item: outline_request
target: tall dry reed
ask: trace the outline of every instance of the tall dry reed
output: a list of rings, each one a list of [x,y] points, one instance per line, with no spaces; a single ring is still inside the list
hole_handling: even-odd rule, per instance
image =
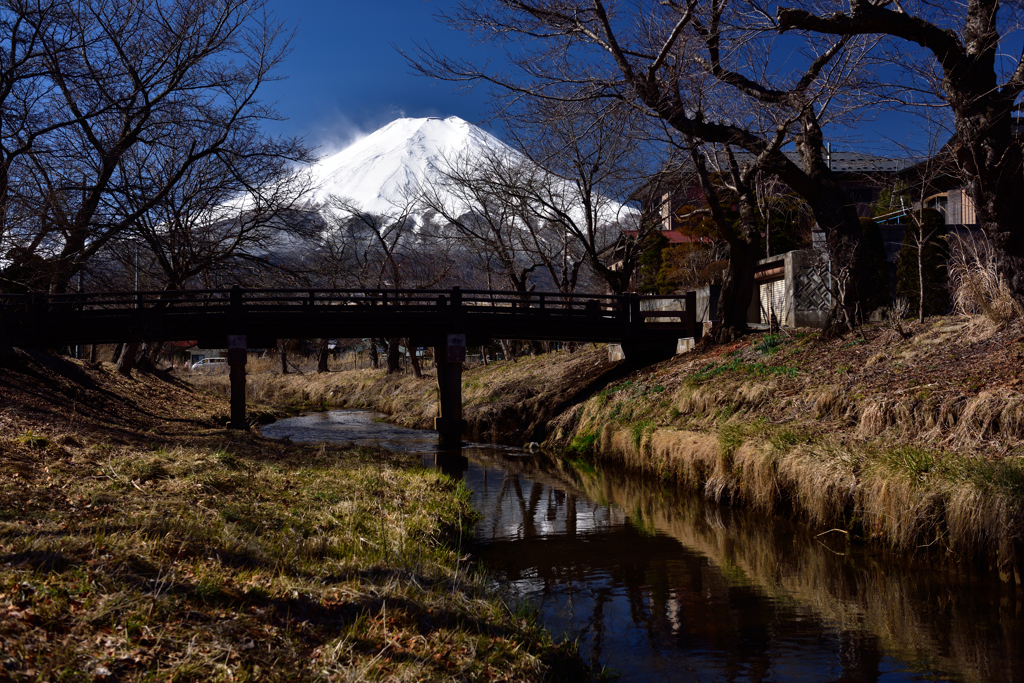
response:
[[[955,310],[966,315],[983,315],[994,323],[1001,326],[1020,318],[1022,314],[1021,306],[1015,299],[1009,285],[1001,274],[995,251],[987,238],[970,235],[964,236],[955,235],[950,238],[950,261],[949,268],[952,297]]]

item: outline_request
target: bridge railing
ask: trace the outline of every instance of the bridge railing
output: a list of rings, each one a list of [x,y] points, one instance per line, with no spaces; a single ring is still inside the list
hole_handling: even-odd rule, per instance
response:
[[[363,306],[392,306],[406,308],[435,308],[440,305],[495,309],[579,312],[593,311],[619,311],[625,308],[630,295],[568,294],[553,292],[510,292],[486,290],[464,290],[457,288],[442,290],[404,289],[239,288],[235,289],[212,289],[50,294],[0,294],[0,310],[17,310],[36,305],[52,311],[190,308],[217,309],[240,305],[249,310],[271,307],[326,306],[350,305]]]
[[[360,312],[376,320],[394,315],[463,317],[467,320],[511,321],[520,318],[561,320],[670,329],[685,324],[684,336],[696,335],[694,292],[679,296],[643,296],[632,293],[620,295],[594,294],[565,294],[557,292],[519,292],[452,288],[445,290],[403,289],[241,288],[227,289],[49,294],[0,294],[0,316],[13,333],[15,327],[29,332],[42,330],[41,323],[48,320],[52,324],[76,324],[71,316],[82,316],[94,326],[130,315],[137,321],[157,319],[152,316],[184,314],[191,317],[278,314],[288,317],[313,315],[317,317]],[[671,310],[642,310],[642,302],[649,299],[678,300],[678,305]]]

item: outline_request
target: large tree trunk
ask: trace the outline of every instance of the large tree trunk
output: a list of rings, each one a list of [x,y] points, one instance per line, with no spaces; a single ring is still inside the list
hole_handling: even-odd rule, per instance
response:
[[[157,368],[153,358],[159,354],[160,345],[146,342],[141,345],[141,348],[136,360],[135,367],[139,372],[152,372]]]
[[[418,350],[412,346],[411,341],[407,339],[406,344],[407,350],[409,354],[410,364],[415,378],[420,379],[422,378],[422,372],[419,360],[416,354]]]
[[[395,374],[401,371],[400,360],[400,340],[397,338],[392,338],[388,340],[387,357],[387,374],[390,375]]]
[[[1024,174],[1022,170],[1024,158],[1020,144],[1009,132],[1008,115],[1006,121],[994,122],[990,116],[980,115],[966,118],[965,126],[983,126],[973,138],[968,134],[972,129],[958,133],[959,144],[957,148],[958,165],[965,170],[964,187],[966,194],[974,201],[977,222],[995,251],[1000,273],[1020,301],[1024,302]],[[962,124],[958,115],[957,127]]]
[[[123,376],[130,376],[135,366],[135,361],[140,345],[138,342],[132,342],[123,345],[123,349],[121,354],[116,363],[116,371]]]
[[[516,361],[516,353],[514,344],[511,340],[503,339],[499,341],[505,356],[505,360]]]
[[[850,11],[818,16],[804,9],[778,8],[779,29],[795,28],[836,35],[890,35],[931,50],[941,81],[942,93],[953,114],[956,134],[935,159],[939,166],[928,171],[934,176],[921,179],[926,183],[943,174],[959,175],[976,211],[976,220],[995,250],[1002,273],[1018,298],[1024,300],[1024,152],[1013,135],[1013,114],[1019,94],[1016,75],[1001,83],[1005,55],[1000,33],[1006,27],[1006,11],[999,0],[970,0],[966,5],[962,27],[946,27],[951,15],[940,5],[934,5],[934,14],[922,8],[907,13],[898,3],[851,3]]]
[[[376,340],[371,338],[370,340],[369,353],[371,365],[373,369],[380,369],[380,360]]]
[[[826,334],[841,334],[849,330],[858,310],[866,309],[864,302],[869,288],[862,285],[861,279],[870,276],[869,260],[862,246],[862,226],[854,204],[821,153],[825,149],[824,138],[814,108],[809,106],[800,119],[800,131],[796,138],[796,146],[801,158],[803,169],[794,169],[788,164],[779,176],[807,200],[818,226],[826,235],[828,253],[832,264],[832,274],[841,273],[845,280],[840,287],[833,286],[833,301],[825,325]]]
[[[330,369],[328,368],[329,340],[325,338],[320,340],[318,348],[318,354],[317,373],[326,373]]]
[[[278,341],[279,347],[279,352],[281,364],[281,374],[288,374],[288,351],[287,353],[288,340],[283,340]]]
[[[747,316],[754,289],[754,270],[761,255],[756,213],[741,197],[740,214],[740,224],[737,231],[729,241],[729,266],[724,278],[718,305],[719,328],[715,330],[713,339],[717,343],[727,343],[747,333]]]

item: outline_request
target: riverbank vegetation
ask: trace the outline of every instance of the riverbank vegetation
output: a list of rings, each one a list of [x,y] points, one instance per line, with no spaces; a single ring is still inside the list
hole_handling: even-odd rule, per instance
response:
[[[913,553],[928,549],[942,551],[954,559],[984,558],[996,566],[1004,580],[1020,583],[1024,518],[1020,511],[1024,488],[1021,439],[1024,434],[1024,406],[1019,373],[1024,341],[1017,324],[1000,328],[980,318],[934,317],[899,334],[883,325],[868,326],[844,339],[827,340],[810,331],[751,337],[735,344],[677,358],[606,388],[553,421],[549,444],[583,455],[618,463],[684,484],[711,499],[802,517],[819,530],[835,529]]]
[[[463,411],[472,439],[519,444],[546,439],[548,423],[560,413],[616,379],[624,378],[628,371],[623,365],[608,361],[608,351],[602,346],[588,345],[572,353],[564,350],[468,368],[463,377]],[[248,400],[306,410],[333,408],[368,408],[387,414],[390,421],[406,427],[430,429],[437,414],[436,378],[431,367],[425,370],[422,378],[367,368],[324,373],[306,372],[278,373],[276,363],[260,359],[250,359],[246,389]],[[195,386],[225,395],[231,390],[228,374],[197,374],[187,377]]]
[[[47,355],[15,351],[3,356],[0,393],[6,409],[0,416],[0,602],[0,677],[16,680],[533,680],[581,674],[571,643],[555,644],[527,610],[510,609],[467,560],[461,545],[471,532],[474,516],[465,488],[403,456],[365,448],[288,444],[222,429],[228,410],[223,400],[165,375],[139,373],[124,379],[108,364],[92,366]]]
[[[465,414],[471,433],[519,444],[544,434],[547,447],[570,455],[622,465],[691,488],[709,499],[802,518],[817,531],[833,530],[910,553],[935,552],[958,561],[989,563],[1008,582],[1022,580],[1024,468],[1020,443],[1024,433],[1024,400],[1019,369],[1024,355],[1024,331],[1019,322],[999,325],[982,316],[942,316],[911,323],[872,323],[845,337],[827,339],[810,330],[748,336],[735,344],[704,348],[639,371],[607,362],[601,349],[546,354],[470,369],[463,376]],[[429,370],[423,380],[365,370],[300,376],[260,376],[252,382],[253,389],[277,400],[287,397],[323,405],[374,408],[409,426],[429,426],[436,410],[436,391]],[[227,390],[226,377],[200,380]]]

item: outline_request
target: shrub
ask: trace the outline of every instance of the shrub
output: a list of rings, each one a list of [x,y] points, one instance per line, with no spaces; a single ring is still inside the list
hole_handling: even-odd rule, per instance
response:
[[[951,242],[950,279],[954,309],[961,313],[969,315],[982,314],[998,325],[1003,325],[1020,317],[1022,313],[1019,303],[1015,300],[1008,284],[999,271],[994,252],[986,239],[971,236],[963,237],[956,236]]]

